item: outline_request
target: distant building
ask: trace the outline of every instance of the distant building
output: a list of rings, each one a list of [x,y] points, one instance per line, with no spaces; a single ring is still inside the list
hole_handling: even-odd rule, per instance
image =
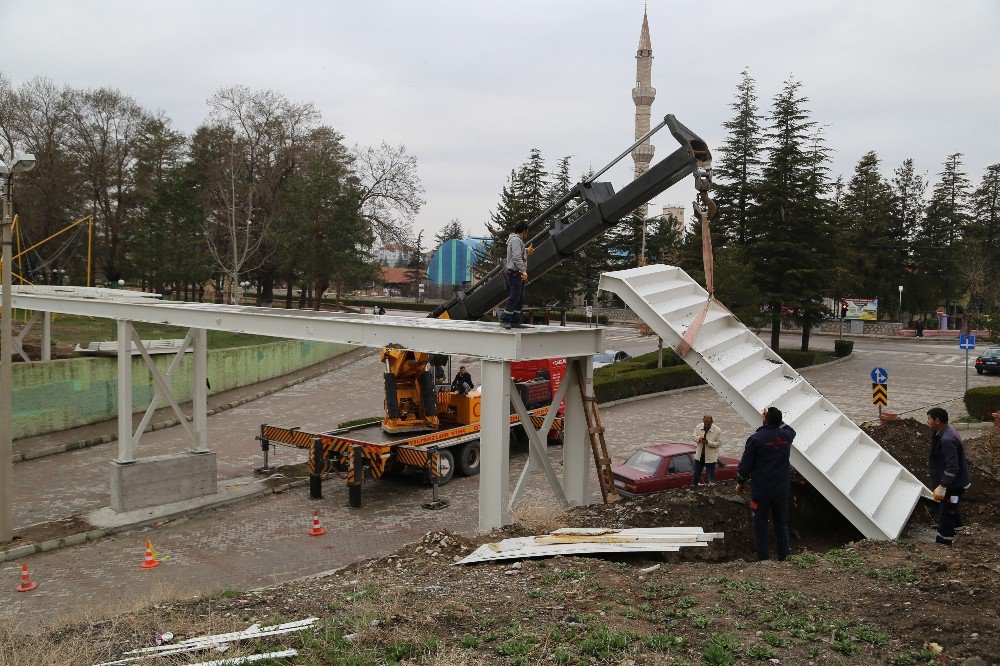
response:
[[[680,206],[668,205],[663,207],[663,219],[666,220],[673,216],[676,221],[674,225],[674,229],[683,233],[685,229],[685,208]]]
[[[647,15],[645,10],[636,57],[636,84],[632,91],[632,97],[635,107],[635,140],[649,132],[650,126],[651,107],[656,95],[656,90],[652,86],[651,77],[653,57]],[[634,162],[634,176],[637,178],[647,171],[655,151],[654,146],[647,140],[631,151]],[[644,220],[647,216],[647,204],[642,204],[637,209]]]
[[[428,268],[428,283],[436,285],[462,285],[473,281],[473,268],[478,259],[484,245],[480,239],[470,238],[468,239],[451,239],[442,244],[434,254],[430,261]]]
[[[381,266],[394,267],[404,264],[408,261],[413,252],[414,248],[403,244],[389,244],[378,249],[375,254],[378,261]]]

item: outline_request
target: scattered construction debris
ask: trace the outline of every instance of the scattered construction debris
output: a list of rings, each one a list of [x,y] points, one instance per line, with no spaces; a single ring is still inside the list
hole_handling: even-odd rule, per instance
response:
[[[457,564],[468,564],[486,561],[517,559],[563,555],[634,552],[677,552],[683,547],[704,546],[716,539],[723,539],[722,532],[705,533],[701,527],[665,527],[658,528],[609,529],[605,528],[565,528],[556,530],[547,535],[509,538],[496,543],[488,543],[481,546],[470,555],[458,561]]]
[[[244,664],[275,659],[284,659],[294,657],[298,655],[298,651],[294,649],[287,649],[281,651],[236,657],[227,658],[205,662],[198,662],[190,666],[226,666]]]
[[[96,665],[97,666],[118,666],[143,661],[152,657],[162,657],[217,648],[240,641],[279,635],[302,631],[313,626],[317,621],[318,617],[311,617],[301,620],[270,626],[261,627],[257,624],[252,625],[243,631],[199,637],[169,644],[164,644],[130,651],[121,659]],[[279,653],[230,658],[207,662],[202,662],[200,666],[249,663],[263,660],[297,656],[296,650],[285,650]]]

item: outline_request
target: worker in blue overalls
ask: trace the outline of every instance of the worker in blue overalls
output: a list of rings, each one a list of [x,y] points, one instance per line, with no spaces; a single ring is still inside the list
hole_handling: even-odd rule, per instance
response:
[[[755,541],[758,560],[768,560],[770,555],[769,550],[768,528],[769,518],[773,518],[778,560],[783,562],[789,555],[788,501],[790,490],[790,453],[795,431],[783,421],[782,412],[773,406],[763,411],[763,424],[747,441],[738,469],[736,491],[740,491],[743,483],[750,479],[751,484],[750,505],[752,513]]]

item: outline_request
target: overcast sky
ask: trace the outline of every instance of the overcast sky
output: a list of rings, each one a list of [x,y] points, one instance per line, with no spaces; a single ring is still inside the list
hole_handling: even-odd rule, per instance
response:
[[[237,84],[278,90],[293,100],[314,102],[327,122],[345,135],[349,144],[403,143],[417,157],[427,201],[415,225],[433,232],[454,217],[475,232],[482,230],[508,174],[536,146],[551,165],[559,156],[572,155],[575,173],[602,166],[629,145],[633,134],[635,59],[643,8],[641,0],[412,1],[192,1],[0,0],[0,70],[17,84],[37,75],[76,87],[112,86],[132,95],[146,108],[164,110],[181,130],[190,132],[207,116],[206,100],[218,87]],[[996,0],[825,0],[719,0],[708,2],[650,0],[649,17],[653,50],[654,119],[671,112],[714,147],[719,145],[740,71],[748,66],[758,83],[763,111],[789,74],[801,81],[815,120],[824,125],[833,154],[833,174],[849,175],[862,152],[877,149],[887,174],[908,156],[933,178],[948,153],[965,152],[966,168],[977,184],[984,167],[1000,161],[1000,3]],[[690,202],[694,184],[685,179],[656,202]],[[631,160],[609,174],[617,189],[631,179]],[[654,140],[659,159],[675,148],[665,131]]]

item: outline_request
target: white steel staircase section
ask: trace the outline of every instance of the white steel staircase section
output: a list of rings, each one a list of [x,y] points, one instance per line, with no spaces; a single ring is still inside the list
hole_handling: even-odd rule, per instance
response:
[[[895,539],[900,534],[921,495],[930,496],[924,485],[797,373],[720,303],[713,302],[685,360],[690,366],[752,425],[759,425],[763,408],[774,405],[783,411],[785,421],[796,430],[790,463],[869,539]],[[655,265],[602,274],[598,289],[613,292],[674,350],[709,298],[706,291],[680,268]]]

